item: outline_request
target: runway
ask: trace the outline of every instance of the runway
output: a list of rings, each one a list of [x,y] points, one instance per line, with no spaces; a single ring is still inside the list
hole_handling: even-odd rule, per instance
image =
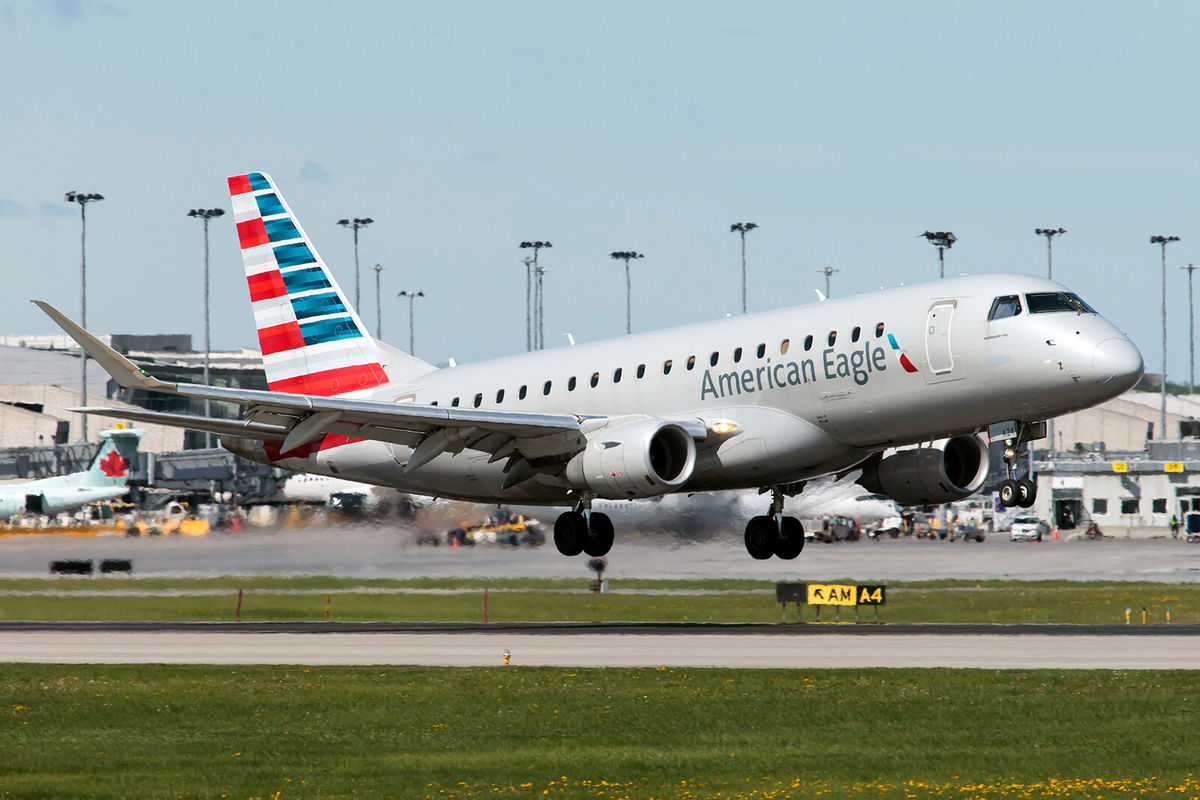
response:
[[[886,625],[675,626],[441,625],[252,623],[245,626],[230,624],[8,623],[0,627],[0,651],[5,661],[18,663],[175,664],[245,665],[250,664],[344,665],[503,666],[506,651],[513,666],[604,667],[841,668],[886,667],[895,668],[1108,669],[1200,669],[1200,626],[902,626],[891,632]]]

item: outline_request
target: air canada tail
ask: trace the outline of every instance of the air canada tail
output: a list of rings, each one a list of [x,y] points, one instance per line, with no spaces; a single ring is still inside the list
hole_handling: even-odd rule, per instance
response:
[[[376,341],[368,332],[271,179],[266,173],[253,172],[227,178],[269,390],[332,397],[367,391],[391,382],[403,382],[435,368]]]
[[[143,432],[141,429],[116,428],[103,431],[99,434],[102,440],[101,447],[85,474],[86,485],[98,487],[122,487],[126,485],[131,471],[135,466],[138,452],[138,445]]]

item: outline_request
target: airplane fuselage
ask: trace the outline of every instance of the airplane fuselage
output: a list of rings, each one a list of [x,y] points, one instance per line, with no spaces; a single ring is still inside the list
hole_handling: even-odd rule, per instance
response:
[[[1130,388],[1142,371],[1141,356],[1120,330],[1096,313],[1062,309],[989,319],[999,298],[1016,297],[1070,293],[1063,285],[1027,275],[1005,274],[962,277],[521,355],[433,371],[405,385],[388,384],[362,394],[371,399],[455,407],[619,418],[647,416],[694,420],[708,428],[719,419],[736,422],[735,433],[698,441],[695,470],[680,491],[727,490],[791,483],[846,469],[879,450],[979,431],[992,422],[1042,420],[1101,402]],[[403,445],[361,440],[280,462],[282,466],[394,487],[416,493],[492,502],[567,504],[576,493],[560,481],[541,479],[504,489],[503,463],[471,450],[444,453],[412,473],[401,473],[413,450]]]

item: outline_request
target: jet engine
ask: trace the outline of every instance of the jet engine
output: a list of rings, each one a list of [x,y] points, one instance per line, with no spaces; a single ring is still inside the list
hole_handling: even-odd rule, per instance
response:
[[[890,497],[902,506],[936,504],[960,500],[979,490],[986,478],[989,470],[988,448],[978,436],[959,436],[948,439],[942,447],[921,447],[904,450],[882,459],[876,458],[868,462],[858,483],[869,491]]]
[[[585,449],[573,457],[567,466],[566,477],[574,488],[590,490],[598,497],[610,499],[644,498],[664,494],[680,487],[689,479],[695,466],[696,450],[692,436],[682,427],[669,421],[653,419],[644,419],[603,428],[589,434]]]

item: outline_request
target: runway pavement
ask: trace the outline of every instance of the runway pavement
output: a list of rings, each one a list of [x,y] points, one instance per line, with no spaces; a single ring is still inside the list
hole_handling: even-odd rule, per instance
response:
[[[91,663],[501,666],[505,652],[517,666],[798,668],[909,667],[1096,669],[1200,669],[1200,626],[960,625],[768,625],[648,624],[310,623],[98,623],[0,622],[0,650],[5,661],[24,663]]]
[[[506,651],[515,666],[610,667],[843,668],[866,667],[916,668],[921,667],[1048,669],[1200,669],[1200,636],[1145,635],[1136,638],[1095,635],[1054,636],[981,634],[976,636],[925,634],[895,635],[783,636],[750,633],[734,637],[715,633],[597,635],[573,633],[552,636],[517,632],[489,633],[261,633],[100,631],[0,631],[0,648],[4,661],[26,663],[92,663],[503,666]]]
[[[1075,540],[1011,543],[1005,533],[990,534],[984,543],[904,539],[831,544],[810,543],[796,561],[755,561],[746,555],[739,530],[697,542],[669,536],[620,535],[608,559],[607,577],[616,582],[624,578],[748,578],[790,581],[817,581],[843,577],[859,580],[920,580],[952,577],[973,579],[1200,581],[1200,545],[1177,540]],[[445,577],[587,577],[586,557],[564,558],[550,544],[534,550],[481,546],[471,548],[419,547],[412,529],[393,526],[363,525],[338,528],[309,528],[275,532],[222,533],[201,537],[168,537],[132,539],[119,536],[86,539],[46,536],[17,536],[0,538],[0,576],[25,577],[47,575],[49,560],[67,558],[127,558],[133,561],[135,576],[205,576],[259,574],[306,574],[380,578]]]

